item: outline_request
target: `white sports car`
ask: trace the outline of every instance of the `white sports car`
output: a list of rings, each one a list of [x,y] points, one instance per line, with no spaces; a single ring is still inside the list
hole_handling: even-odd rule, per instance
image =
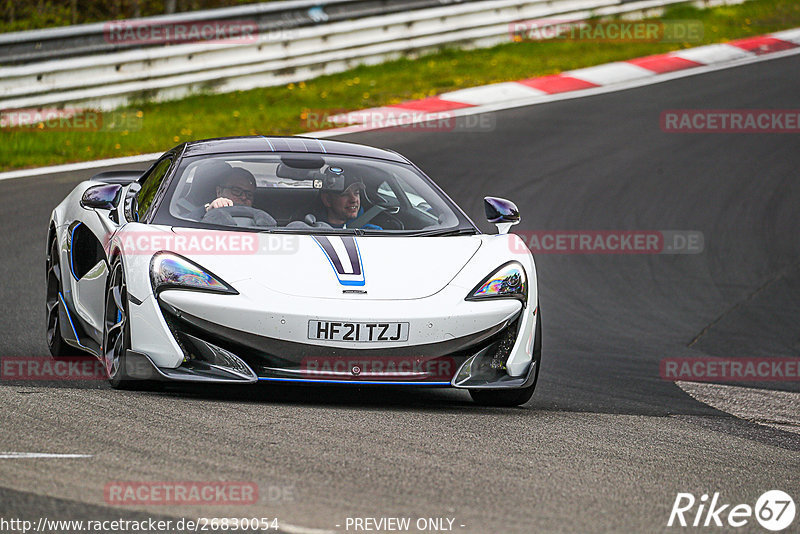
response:
[[[47,237],[47,340],[52,355],[59,358],[87,351],[103,361],[113,387],[124,388],[165,380],[210,383],[300,382],[352,385],[438,386],[467,389],[476,402],[491,405],[518,405],[529,401],[536,384],[541,359],[541,329],[535,263],[523,241],[507,230],[520,219],[512,202],[486,196],[486,217],[498,226],[498,235],[484,235],[457,205],[410,161],[395,152],[349,143],[308,138],[259,136],[187,142],[168,151],[146,171],[103,172],[77,186],[52,212]]]

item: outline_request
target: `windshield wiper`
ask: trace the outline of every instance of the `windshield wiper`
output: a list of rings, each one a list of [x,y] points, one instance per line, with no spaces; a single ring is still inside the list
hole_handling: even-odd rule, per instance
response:
[[[313,227],[305,228],[279,228],[271,228],[262,232],[267,233],[279,233],[292,234],[315,235],[354,235],[359,236],[364,235],[364,231],[361,229],[337,228],[317,228]]]
[[[409,235],[416,237],[425,236],[444,236],[467,235],[474,235],[477,233],[475,229],[471,228],[457,228],[455,229],[437,229],[425,231],[417,232]]]

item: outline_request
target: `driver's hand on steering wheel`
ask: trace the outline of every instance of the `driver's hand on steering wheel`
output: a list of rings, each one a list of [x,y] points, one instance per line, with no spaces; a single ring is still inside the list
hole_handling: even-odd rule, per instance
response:
[[[234,205],[233,201],[224,197],[220,197],[209,203],[205,205],[206,212],[212,209],[216,208],[229,207]]]

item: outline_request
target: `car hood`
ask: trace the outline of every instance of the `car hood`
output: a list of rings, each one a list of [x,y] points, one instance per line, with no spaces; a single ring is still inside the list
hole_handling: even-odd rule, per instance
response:
[[[423,298],[439,292],[455,277],[477,252],[482,242],[478,236],[423,237],[310,235],[264,234],[245,232],[214,232],[215,244],[211,250],[194,250],[190,247],[175,247],[176,252],[192,260],[235,288],[238,281],[252,280],[272,291],[292,296],[322,298],[341,298],[344,293],[354,292],[363,294],[365,299],[383,299],[402,300]],[[173,228],[175,235],[185,237],[188,243],[198,235],[196,230]]]

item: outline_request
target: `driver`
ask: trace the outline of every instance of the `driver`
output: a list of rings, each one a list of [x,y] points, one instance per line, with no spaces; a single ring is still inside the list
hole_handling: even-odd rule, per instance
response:
[[[220,181],[216,188],[216,199],[204,205],[207,212],[211,209],[232,206],[243,206],[252,207],[254,197],[256,189],[256,180],[252,173],[242,168],[233,168],[231,172],[227,173]]]
[[[361,196],[366,187],[360,178],[349,174],[345,175],[341,168],[331,167],[325,172],[326,176],[323,182],[323,188],[320,193],[320,200],[325,208],[326,214],[324,222],[335,228],[343,228],[346,224],[351,222],[363,213],[361,206]],[[373,224],[364,224],[361,228],[383,230],[380,226]]]

